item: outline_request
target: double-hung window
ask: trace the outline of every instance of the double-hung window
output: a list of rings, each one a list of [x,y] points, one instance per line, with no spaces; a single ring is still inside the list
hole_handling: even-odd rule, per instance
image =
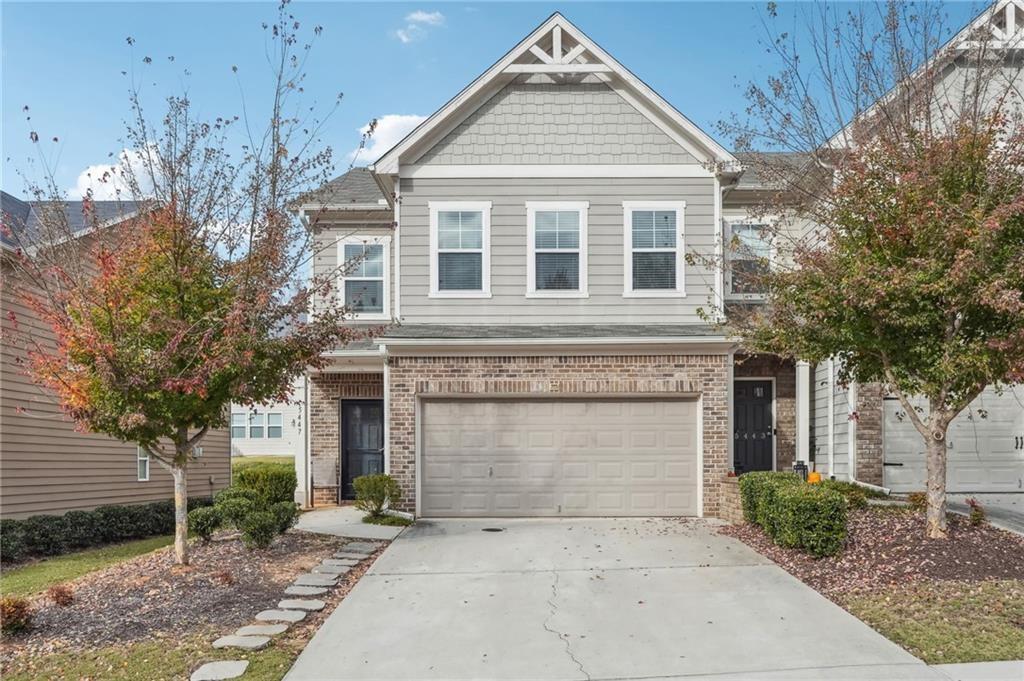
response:
[[[267,413],[267,437],[270,439],[277,439],[282,438],[283,432],[283,419],[281,413]]]
[[[150,480],[150,459],[149,454],[145,449],[141,447],[137,447],[137,480],[141,482]]]
[[[264,415],[254,412],[249,415],[249,437],[255,439],[260,439],[264,437]]]
[[[231,413],[231,426],[230,434],[232,439],[244,439],[246,436],[246,413]]]
[[[389,315],[389,255],[390,237],[385,236],[373,237],[354,236],[343,239],[339,244],[341,286],[345,306],[357,319],[386,319]]]
[[[675,297],[684,295],[683,224],[685,202],[631,202],[623,202],[624,214],[624,295],[628,297]]]
[[[430,202],[430,270],[431,282],[430,295],[434,297],[475,298],[490,297],[490,222],[491,202]]]
[[[587,202],[527,202],[527,297],[587,297]]]
[[[765,295],[765,276],[769,271],[773,250],[769,226],[763,223],[743,222],[732,222],[729,227],[728,245],[727,249],[730,286],[729,291],[732,297],[759,299]]]

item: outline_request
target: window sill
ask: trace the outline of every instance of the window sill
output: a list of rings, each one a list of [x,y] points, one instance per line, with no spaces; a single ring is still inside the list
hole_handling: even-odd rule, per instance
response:
[[[687,294],[683,291],[669,290],[635,290],[631,291],[623,291],[622,298],[685,298]]]
[[[445,299],[484,299],[491,298],[492,294],[488,291],[474,291],[460,292],[438,291],[433,291],[428,294],[428,298]]]
[[[585,299],[590,297],[588,291],[567,291],[563,292],[549,291],[529,291],[524,296],[529,299]]]
[[[767,298],[765,294],[749,294],[727,293],[725,299],[732,302],[765,302]]]
[[[390,321],[391,317],[385,313],[354,313],[349,316],[348,321]]]

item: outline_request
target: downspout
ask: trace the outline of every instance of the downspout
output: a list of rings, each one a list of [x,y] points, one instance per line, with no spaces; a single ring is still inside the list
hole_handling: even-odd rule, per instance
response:
[[[830,479],[836,479],[835,468],[835,366],[833,358],[829,358],[828,363],[829,379],[827,384],[828,388],[827,409],[828,409],[827,420],[827,427],[828,437],[827,446],[829,473]]]
[[[304,470],[306,481],[306,498],[307,506],[312,509],[314,505],[313,482],[313,474],[310,457],[311,443],[310,400],[310,376],[307,374],[304,381],[303,396],[303,419],[304,423],[303,454],[305,470]]]

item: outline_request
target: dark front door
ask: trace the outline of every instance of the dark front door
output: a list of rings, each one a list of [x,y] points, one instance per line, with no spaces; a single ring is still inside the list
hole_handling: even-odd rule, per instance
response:
[[[342,400],[340,404],[341,436],[341,484],[340,493],[342,499],[355,499],[353,481],[356,477],[384,472],[383,400]]]
[[[734,383],[734,470],[739,474],[751,471],[765,471],[773,469],[773,454],[774,428],[772,410],[772,382],[759,380],[752,381],[742,380]]]

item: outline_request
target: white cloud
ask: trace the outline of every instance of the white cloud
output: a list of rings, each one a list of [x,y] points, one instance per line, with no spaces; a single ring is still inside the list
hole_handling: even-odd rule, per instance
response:
[[[382,155],[400,141],[427,117],[413,114],[387,114],[378,118],[374,133],[363,150],[353,149],[348,155],[349,161],[355,161],[357,165],[364,165],[372,162]],[[365,135],[369,128],[368,124],[359,129],[359,135]]]
[[[404,45],[426,37],[428,33],[428,27],[438,27],[445,24],[445,16],[439,11],[428,12],[423,10],[416,10],[405,17],[406,25],[394,31],[393,35]]]
[[[134,199],[131,183],[133,177],[145,194],[152,188],[152,181],[148,178],[143,153],[137,150],[122,149],[118,156],[118,162],[113,164],[102,164],[90,165],[79,174],[73,187],[69,188],[68,195],[71,200],[84,198],[90,189],[94,200],[130,200]]]

